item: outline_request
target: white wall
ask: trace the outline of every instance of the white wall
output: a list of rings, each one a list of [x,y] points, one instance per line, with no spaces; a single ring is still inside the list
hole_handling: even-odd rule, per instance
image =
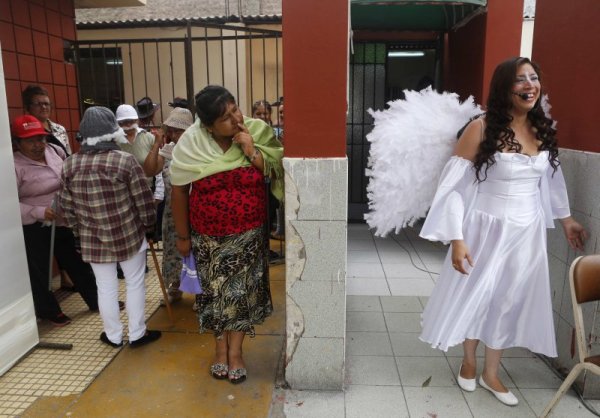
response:
[[[533,38],[534,28],[534,18],[526,18],[523,20],[522,33],[521,46],[520,57],[526,57],[531,59]]]
[[[38,333],[31,292],[18,201],[15,172],[10,139],[10,127],[8,117],[4,73],[0,54],[0,112],[0,169],[0,215],[0,270],[0,339],[0,375],[3,374],[38,342]]]

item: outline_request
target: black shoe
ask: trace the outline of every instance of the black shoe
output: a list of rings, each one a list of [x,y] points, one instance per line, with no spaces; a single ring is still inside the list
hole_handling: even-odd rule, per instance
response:
[[[114,348],[119,348],[123,346],[123,342],[122,342],[118,344],[114,343],[108,339],[108,338],[105,332],[102,332],[99,339],[104,343]]]
[[[157,340],[161,337],[162,334],[161,331],[155,330],[147,330],[145,335],[140,338],[139,339],[134,341],[130,341],[129,344],[132,348],[136,348],[147,344]]]
[[[54,326],[58,327],[62,327],[67,325],[71,322],[71,318],[70,318],[63,313],[62,312],[51,318],[47,318]]]

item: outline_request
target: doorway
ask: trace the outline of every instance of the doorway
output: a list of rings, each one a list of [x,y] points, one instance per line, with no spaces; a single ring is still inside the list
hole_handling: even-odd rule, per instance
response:
[[[405,89],[420,90],[430,85],[435,88],[441,85],[441,48],[436,41],[409,41],[392,43],[380,42],[355,42],[349,65],[349,107],[346,126],[347,146],[347,154],[349,162],[348,197],[348,222],[364,222],[364,215],[368,210],[367,186],[368,178],[365,173],[368,163],[370,144],[366,137],[372,129],[373,119],[367,109],[383,110],[389,101],[403,98]]]

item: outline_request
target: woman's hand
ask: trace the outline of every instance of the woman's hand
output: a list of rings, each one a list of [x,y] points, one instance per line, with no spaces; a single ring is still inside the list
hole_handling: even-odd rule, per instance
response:
[[[165,135],[163,130],[162,129],[158,129],[153,133],[154,139],[153,148],[156,148],[157,150],[161,149],[164,145],[166,141],[165,140]]]
[[[241,147],[243,152],[248,158],[252,158],[255,151],[254,143],[253,139],[245,125],[241,123],[237,123],[240,130],[233,138],[233,142],[237,143]]]
[[[467,246],[463,240],[453,240],[451,245],[452,247],[452,255],[451,259],[453,268],[459,272],[463,274],[468,274],[464,267],[464,259],[466,259],[468,263],[472,268],[474,265]]]
[[[181,255],[185,257],[186,256],[190,253],[191,247],[191,240],[189,239],[181,239],[177,238],[176,241],[176,247],[178,251]]]
[[[584,243],[587,238],[587,233],[581,224],[580,224],[571,217],[568,217],[560,220],[567,240],[572,249],[576,250],[583,251],[584,247]]]
[[[44,218],[47,221],[53,221],[56,219],[56,215],[55,211],[51,208],[49,207],[45,209]]]
[[[233,138],[233,142],[238,144],[241,148],[246,157],[254,167],[261,171],[264,171],[264,163],[263,157],[261,153],[254,145],[254,141],[248,130],[246,126],[241,123],[237,123],[240,130]]]

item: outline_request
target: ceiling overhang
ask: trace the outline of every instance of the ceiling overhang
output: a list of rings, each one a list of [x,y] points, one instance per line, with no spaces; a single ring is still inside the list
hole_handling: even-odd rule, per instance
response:
[[[74,0],[74,8],[78,9],[93,8],[112,8],[123,7],[146,6],[146,0]]]
[[[458,27],[464,24],[473,17],[485,11],[487,0],[397,0],[351,0],[351,21],[353,30],[374,30],[447,31]]]

